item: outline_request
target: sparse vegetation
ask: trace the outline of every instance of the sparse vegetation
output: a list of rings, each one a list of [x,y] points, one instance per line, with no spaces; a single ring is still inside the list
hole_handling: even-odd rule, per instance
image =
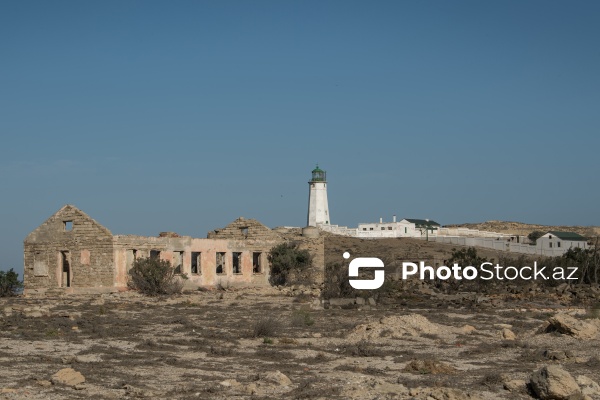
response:
[[[361,341],[354,344],[350,344],[344,347],[344,353],[356,357],[382,357],[388,354],[381,349],[372,344],[367,341]]]
[[[339,263],[329,263],[326,267],[324,276],[325,280],[324,285],[324,289],[322,294],[324,298],[349,297],[355,297],[358,292],[349,284],[348,273],[348,267]]]
[[[485,375],[481,379],[480,383],[484,386],[489,388],[493,388],[502,384],[503,380],[503,378],[501,374],[495,373],[489,373]]]
[[[280,322],[276,318],[270,317],[261,317],[257,319],[253,326],[252,333],[252,337],[272,337],[276,335],[280,328]]]
[[[588,309],[585,317],[588,319],[600,319],[600,303],[596,303]]]
[[[308,250],[299,249],[298,246],[292,243],[283,243],[272,248],[268,255],[268,259],[271,266],[271,270],[270,281],[272,285],[284,285],[301,281],[303,280],[303,273],[312,266],[312,259]]]
[[[452,255],[449,261],[448,260],[448,265],[453,265],[455,262],[461,266],[472,266],[479,267],[483,263],[489,261],[484,257],[480,257],[477,253],[477,248],[473,247],[472,247],[458,249],[454,248],[452,250]]]
[[[315,322],[311,315],[308,311],[302,310],[297,310],[292,313],[291,320],[291,325],[294,326],[298,327],[305,326],[312,326]]]
[[[156,258],[151,257],[147,258],[140,258],[135,261],[130,271],[130,275],[128,283],[129,287],[142,293],[150,296],[165,295],[180,293],[183,287],[183,280],[188,278],[184,275],[177,275],[170,262]]]
[[[18,280],[18,274],[12,268],[8,271],[0,271],[0,297],[4,297],[13,296],[19,293],[19,292],[23,287],[23,282]]]
[[[455,368],[451,366],[434,359],[428,359],[420,360],[412,359],[407,365],[404,369],[404,371],[413,373],[418,374],[448,374],[456,372]]]

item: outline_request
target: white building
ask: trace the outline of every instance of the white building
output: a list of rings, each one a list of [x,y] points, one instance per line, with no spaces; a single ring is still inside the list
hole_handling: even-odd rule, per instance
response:
[[[357,228],[352,228],[330,224],[317,223],[318,229],[340,235],[369,239],[370,238],[397,238],[401,237],[426,238],[438,236],[441,228],[440,224],[435,221],[427,219],[416,219],[408,218],[398,221],[394,215],[392,222],[384,222],[381,217],[379,222],[369,223],[360,223]]]
[[[391,222],[384,222],[381,217],[378,223],[359,223],[357,231],[357,237],[364,238],[397,237],[423,237],[436,236],[441,225],[433,220],[425,219],[416,219],[408,218],[397,221],[394,215]]]
[[[545,250],[553,250],[557,253],[557,249],[562,249],[562,251],[558,250],[558,252],[562,253],[566,252],[570,248],[581,248],[586,249],[588,248],[587,239],[579,234],[572,232],[550,231],[536,240],[536,247]]]

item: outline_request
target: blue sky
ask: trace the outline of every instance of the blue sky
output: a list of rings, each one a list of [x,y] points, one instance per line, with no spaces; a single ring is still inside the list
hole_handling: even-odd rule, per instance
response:
[[[317,161],[328,173],[331,222],[350,226],[392,216],[434,219],[443,224],[499,219],[546,224],[600,225],[599,205],[600,85],[600,3],[596,1],[172,1],[5,1],[0,4],[0,176],[2,199],[0,211],[0,268],[22,270],[22,239],[65,203],[76,205],[115,233],[154,235],[167,230],[198,237],[241,216],[256,218],[267,225],[305,225],[310,172]]]

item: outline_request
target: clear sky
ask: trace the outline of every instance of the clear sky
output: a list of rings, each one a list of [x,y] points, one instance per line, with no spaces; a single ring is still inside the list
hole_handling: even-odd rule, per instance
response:
[[[200,237],[240,216],[257,219],[269,226],[306,224],[309,173],[317,163],[328,172],[331,223],[346,225],[397,217],[430,218],[444,224],[498,219],[547,224],[600,225],[599,147],[600,143],[600,2],[596,1],[149,1],[4,1],[0,2],[0,270],[13,267],[22,274],[22,242],[26,235],[66,203],[74,204],[115,233],[155,235],[164,230]]]

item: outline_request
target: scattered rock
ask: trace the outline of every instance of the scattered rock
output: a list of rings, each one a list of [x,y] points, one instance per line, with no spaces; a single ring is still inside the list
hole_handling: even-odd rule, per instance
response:
[[[516,336],[514,332],[507,328],[503,328],[501,332],[501,335],[503,339],[512,341],[516,340]]]
[[[57,316],[70,319],[71,320],[75,320],[79,318],[81,318],[82,314],[81,312],[60,312],[62,313],[58,313]]]
[[[76,358],[76,357],[69,355],[70,356],[65,356],[61,357],[61,363],[64,364],[70,364],[74,362]]]
[[[404,399],[408,393],[408,389],[403,385],[399,383],[392,383],[388,382],[384,379],[373,377],[366,375],[359,375],[344,384],[340,389],[339,395],[344,399],[361,400],[367,399],[390,398],[391,393],[395,395],[393,398],[400,398]],[[325,397],[321,397],[320,398],[325,399]]]
[[[568,357],[565,351],[555,350],[547,350],[543,353],[544,357],[550,360],[555,360],[559,361],[566,360]]]
[[[598,328],[593,324],[578,320],[570,315],[564,314],[557,314],[556,316],[550,317],[545,325],[540,329],[541,333],[558,332],[562,334],[567,334],[577,338],[586,339],[593,339],[598,333]]]
[[[474,394],[471,394],[458,389],[446,388],[423,388],[419,387],[410,389],[409,394],[411,396],[418,399],[437,400],[477,400],[482,398]]]
[[[292,382],[286,375],[282,373],[278,370],[274,371],[270,371],[260,375],[260,381],[281,386],[291,386]]]
[[[257,386],[255,383],[251,383],[246,386],[245,386],[243,391],[247,394],[250,395],[255,395],[257,392]]]
[[[401,339],[407,336],[417,337],[423,335],[443,335],[470,334],[477,330],[474,326],[466,325],[459,328],[433,323],[423,316],[418,314],[408,314],[406,315],[383,317],[376,322],[372,322],[358,325],[346,336],[350,340],[368,340],[378,338],[382,336],[389,337],[393,339]]]
[[[139,397],[154,398],[156,397],[155,393],[149,390],[146,390],[139,388],[126,384],[121,388],[125,390],[125,394],[131,396]]]
[[[345,306],[354,305],[356,299],[352,298],[332,298],[330,299],[329,300],[329,305],[333,307],[340,307]]]
[[[584,375],[577,376],[576,382],[579,384],[582,394],[588,396],[595,398],[600,397],[600,385],[596,382]]]
[[[241,385],[237,380],[233,379],[229,379],[222,381],[218,384],[224,387],[230,388],[233,387],[238,387]]]
[[[53,384],[60,384],[70,386],[74,386],[79,385],[85,382],[85,377],[79,372],[71,368],[65,368],[60,370],[52,376],[51,380]]]
[[[503,388],[511,392],[515,392],[524,391],[526,388],[527,383],[523,380],[515,379],[516,380],[511,380],[504,383]]]
[[[23,308],[21,312],[24,317],[29,318],[39,318],[45,316],[49,316],[50,312],[48,307],[44,307],[41,306],[37,307],[27,307]]]
[[[578,384],[572,376],[560,366],[556,365],[543,366],[540,370],[533,373],[530,383],[533,391],[541,400],[573,400],[577,398],[576,396],[581,394]]]
[[[470,325],[464,325],[464,326],[460,328],[460,333],[467,334],[471,334],[476,331],[476,328]]]
[[[98,298],[90,303],[90,305],[94,306],[103,305],[105,304],[105,300],[102,298]]]
[[[416,314],[408,314],[408,315],[384,317],[377,322],[361,324],[357,326],[349,333],[348,338],[352,340],[363,340],[376,338],[380,337],[382,331],[390,331],[390,337],[396,339],[401,338],[406,335],[413,336],[418,336],[421,334],[437,334],[442,331],[446,331],[451,328],[432,323],[423,316]]]
[[[73,361],[79,363],[90,363],[103,361],[100,355],[96,354],[87,354],[83,355],[76,355]]]

